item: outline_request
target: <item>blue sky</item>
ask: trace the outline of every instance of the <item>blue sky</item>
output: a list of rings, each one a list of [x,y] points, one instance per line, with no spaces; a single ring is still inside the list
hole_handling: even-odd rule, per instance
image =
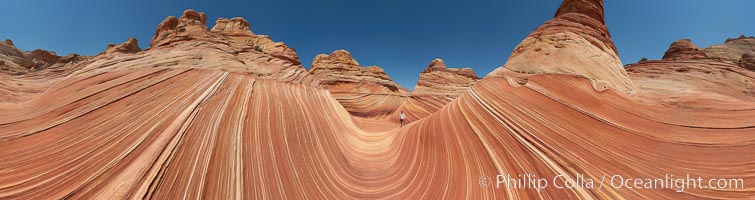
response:
[[[480,77],[504,64],[513,48],[535,28],[553,16],[562,0],[529,0],[505,1],[501,0],[431,1],[382,0],[378,1],[330,0],[313,1],[298,0],[224,1],[112,1],[88,0],[52,1],[25,0],[3,2],[4,9],[0,14],[0,39],[10,38],[22,50],[45,49],[55,51],[59,54],[75,53],[92,55],[104,50],[108,43],[121,43],[131,36],[136,37],[143,48],[147,47],[157,25],[168,15],[180,16],[183,10],[190,8],[204,12],[208,15],[208,26],[212,26],[217,17],[243,17],[250,21],[254,33],[270,35],[274,40],[283,42],[296,49],[304,65],[307,69],[315,55],[347,48],[362,65],[377,65],[385,69],[392,78],[405,87],[413,89],[419,74],[433,58],[443,58],[450,67],[472,67]],[[670,43],[678,39],[689,38],[700,47],[722,43],[726,38],[742,35],[755,35],[755,28],[751,20],[755,18],[755,0],[632,0],[606,0],[606,21],[624,63],[632,63],[643,57],[660,59]]]

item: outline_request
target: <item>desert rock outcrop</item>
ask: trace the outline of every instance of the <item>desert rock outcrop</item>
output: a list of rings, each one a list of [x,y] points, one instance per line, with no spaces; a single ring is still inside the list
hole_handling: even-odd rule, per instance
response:
[[[673,43],[665,55],[663,60],[653,60],[630,65],[626,68],[630,76],[640,89],[636,97],[642,102],[652,101],[669,106],[680,106],[706,109],[711,107],[722,106],[717,109],[728,109],[731,105],[710,103],[716,101],[739,102],[755,102],[755,71],[746,71],[747,62],[734,63],[720,57],[710,58],[687,39],[683,39]],[[742,60],[747,60],[744,56]]]
[[[15,46],[12,40],[10,39],[6,39],[5,41],[5,45],[12,46],[10,47],[15,47]]]
[[[159,24],[151,41],[149,51],[135,56],[149,58],[155,67],[163,67],[180,66],[190,68],[219,69],[249,73],[260,78],[307,84],[316,86],[320,83],[308,74],[307,70],[303,68],[294,50],[286,47],[283,43],[272,42],[269,37],[254,35],[249,29],[248,22],[240,17],[231,20],[219,19],[216,27],[211,30],[206,26],[207,17],[204,13],[193,10],[186,10],[180,18],[169,16]],[[134,60],[131,56],[115,56],[110,62],[134,66],[131,62],[122,63],[115,60]],[[260,48],[259,45],[269,45],[269,49]],[[263,40],[267,43],[259,43]],[[98,68],[92,70],[103,70]]]
[[[0,61],[4,61],[4,65],[3,70],[12,70],[14,71],[27,69],[33,66],[33,64],[30,59],[26,56],[24,52],[21,51],[14,46],[13,42],[8,39],[6,42],[0,42]]]
[[[471,199],[746,199],[755,196],[755,139],[755,102],[746,93],[755,73],[718,59],[693,59],[650,61],[628,67],[630,77],[639,87],[632,97],[621,90],[595,90],[595,81],[582,74],[529,74],[522,83],[506,72],[481,79],[457,96],[432,95],[419,99],[398,86],[378,67],[363,67],[345,50],[318,57],[313,64],[312,73],[323,79],[323,87],[299,65],[255,49],[248,43],[198,27],[184,36],[168,28],[164,39],[141,52],[81,56],[76,62],[59,63],[20,75],[0,74],[0,199]],[[591,18],[603,15],[584,1],[566,0],[558,15]],[[526,176],[549,183],[545,188],[495,186],[496,175]],[[725,178],[746,183],[736,188],[691,188],[689,179]],[[415,118],[400,128],[393,115],[381,117],[384,113],[397,111],[398,106],[424,116]],[[598,47],[606,43],[599,42],[592,46],[571,43],[578,56],[594,53],[598,58],[612,52]],[[451,70],[435,60],[426,70],[426,74],[449,70],[452,78],[471,77],[467,70]],[[638,184],[626,178],[666,185],[659,188],[608,187],[608,183]],[[206,19],[196,11],[187,13],[181,23],[203,24]],[[0,45],[4,62],[16,51]],[[665,184],[672,182],[686,186],[683,191]],[[570,180],[576,187],[557,188]],[[574,33],[575,40],[594,38]],[[610,181],[615,174],[628,181]],[[457,91],[443,88],[425,91]]]
[[[316,56],[313,61],[309,72],[319,80],[324,89],[329,90],[344,107],[353,114],[362,117],[371,117],[377,115],[384,116],[396,110],[404,100],[404,96],[408,91],[392,80],[385,72],[382,68],[375,66],[362,67],[347,50],[337,50],[329,54],[321,54]]]
[[[739,38],[731,39],[727,39],[724,44],[714,45],[704,49],[704,51],[708,57],[723,60],[735,64],[739,64],[744,55],[749,54],[755,55],[755,38],[751,37],[741,36]]]
[[[329,54],[321,54],[316,56],[313,61],[311,69],[309,70],[311,74],[319,78],[324,87],[332,92],[338,92],[371,93],[400,94],[406,90],[392,80],[381,67],[373,66],[361,67],[348,51],[344,50],[337,50]]]
[[[415,94],[425,94],[446,95],[457,96],[464,93],[479,79],[471,68],[447,68],[444,61],[441,59],[434,59],[420,75],[418,82],[412,93]]]
[[[77,61],[78,54],[72,54],[62,57],[58,56],[55,52],[39,49],[31,51],[23,51],[16,48],[11,40],[7,38],[6,42],[0,42],[0,60],[5,63],[3,68],[0,68],[0,70],[13,73],[24,73],[34,71],[38,71],[44,69],[49,68],[58,63],[64,64],[70,62]]]
[[[627,75],[619,58],[617,50],[612,41],[604,20],[603,0],[564,0],[554,18],[546,22],[527,37],[515,48],[505,65],[505,69],[499,68],[488,76],[496,76],[504,74],[506,70],[528,74],[564,74],[581,76],[592,79],[608,87],[627,93],[634,93],[636,88]]]
[[[301,64],[297,54],[294,49],[287,46],[283,43],[273,41],[271,37],[266,35],[258,35],[253,33],[250,28],[250,23],[246,20],[239,17],[230,19],[224,18],[216,19],[215,26],[210,30],[214,33],[221,34],[229,37],[233,40],[239,43],[248,45],[256,51],[264,52],[278,58],[287,60],[298,65]]]
[[[706,54],[700,49],[695,45],[694,45],[690,39],[683,39],[675,42],[671,44],[670,48],[668,49],[663,57],[663,60],[677,60],[702,59],[706,58]]]
[[[173,16],[170,16],[165,19],[159,24],[155,34],[150,43],[150,47],[155,47],[172,43],[184,40],[191,40],[195,39],[204,40],[212,40],[216,39],[216,36],[212,35],[206,25],[206,16],[203,12],[199,12],[190,9],[185,11],[181,17],[177,19]]]
[[[747,53],[749,54],[744,54],[740,60],[740,61],[739,65],[749,70],[754,71],[755,71],[755,54],[751,54]]]
[[[120,52],[121,53],[136,53],[142,51],[142,49],[138,46],[138,42],[136,38],[130,37],[127,41],[116,46],[115,44],[109,44],[105,52],[106,53]]]

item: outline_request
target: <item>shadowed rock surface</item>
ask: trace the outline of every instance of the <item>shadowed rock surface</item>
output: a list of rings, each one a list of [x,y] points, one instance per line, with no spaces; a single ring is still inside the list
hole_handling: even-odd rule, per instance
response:
[[[734,64],[739,64],[743,56],[747,54],[755,55],[755,38],[742,35],[743,36],[733,39],[727,39],[724,44],[714,45],[704,49],[704,51],[708,57],[720,59]]]
[[[751,54],[747,53],[749,54],[743,54],[739,64],[743,67],[749,70],[754,71],[755,71],[755,54]]]

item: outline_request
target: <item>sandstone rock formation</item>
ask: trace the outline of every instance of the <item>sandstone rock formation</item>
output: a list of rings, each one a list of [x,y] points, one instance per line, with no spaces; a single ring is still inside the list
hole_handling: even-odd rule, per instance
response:
[[[116,46],[115,44],[110,43],[105,51],[105,53],[121,52],[119,53],[136,53],[142,51],[142,49],[138,46],[138,42],[136,38],[130,37],[127,41]]]
[[[251,31],[249,22],[242,18],[237,17],[232,19],[220,18],[216,21],[214,26],[211,31],[214,33],[218,33],[229,37],[239,43],[245,44],[253,48],[254,50],[267,53],[278,58],[287,60],[298,65],[301,64],[297,54],[293,48],[290,48],[281,42],[276,42],[266,35],[256,35]]]
[[[398,117],[402,111],[406,116],[408,122],[414,122],[426,118],[468,91],[479,79],[473,71],[469,68],[447,68],[443,60],[439,59],[434,59],[420,75],[418,82],[414,90],[407,95],[402,101],[400,106],[393,112],[382,119],[395,123],[399,123]]]
[[[0,61],[3,61],[5,63],[3,69],[3,70],[14,71],[24,70],[30,68],[33,64],[28,58],[25,53],[21,51],[14,46],[13,42],[8,39],[6,42],[0,42]]]
[[[704,174],[715,177],[744,177],[745,182],[755,181],[744,169],[755,167],[750,156],[754,153],[752,102],[733,105],[746,110],[700,110],[639,104],[614,92],[596,92],[585,79],[563,75],[539,75],[531,77],[525,86],[513,86],[504,78],[487,78],[477,83],[474,88],[435,113],[404,128],[385,129],[385,124],[372,124],[362,129],[327,91],[305,86],[255,78],[244,73],[202,69],[167,69],[145,68],[82,76],[62,82],[34,102],[18,106],[0,106],[0,110],[10,114],[0,116],[0,154],[4,159],[0,166],[0,183],[18,183],[4,186],[0,197],[31,199],[68,197],[73,198],[166,198],[185,195],[189,198],[227,199],[264,197],[281,198],[343,199],[364,197],[456,199],[468,197],[477,199],[510,197],[537,198],[545,194],[565,199],[616,198],[699,198],[712,197],[745,198],[752,195],[752,190],[697,190],[688,191],[603,188],[543,189],[492,190],[479,187],[478,177],[489,174],[536,173],[537,177],[575,176],[584,174],[587,178],[600,180],[603,173],[618,173],[628,177],[664,177],[664,173],[677,174]],[[265,187],[265,183],[281,183],[277,188]],[[429,184],[414,184],[424,180]]]
[[[63,64],[59,63],[20,75],[0,74],[0,199],[414,199],[746,199],[755,196],[755,176],[750,169],[755,169],[755,102],[751,94],[738,93],[752,88],[753,72],[717,59],[686,59],[651,61],[628,67],[632,81],[638,85],[636,96],[627,96],[620,90],[595,91],[595,81],[578,74],[530,74],[525,82],[515,82],[516,74],[503,73],[483,78],[453,100],[411,98],[400,88],[392,90],[390,78],[378,67],[364,68],[344,50],[318,57],[311,70],[323,79],[324,89],[304,80],[314,77],[290,61],[254,49],[247,43],[197,26],[180,34],[171,27],[156,35],[156,44],[139,53],[106,53]],[[714,188],[639,188],[598,186],[612,176],[667,181],[664,177],[736,178],[747,184],[735,189]],[[495,187],[495,175],[529,176],[558,181],[538,190],[530,187]],[[589,4],[566,0],[559,12],[561,16],[598,17]],[[393,118],[374,117],[398,110],[396,106],[425,114],[401,129]],[[565,185],[558,177],[577,182],[593,179],[592,187],[557,188],[554,184]],[[197,12],[189,12],[175,24],[203,23],[205,19]],[[606,55],[606,50],[582,45],[577,54]],[[2,59],[15,55],[11,45],[1,44]],[[437,60],[425,70],[431,75],[443,70]],[[447,69],[457,77],[469,77],[467,71]],[[488,188],[482,181],[491,176]]]
[[[26,101],[34,98],[37,94],[45,92],[50,85],[62,79],[74,71],[78,67],[78,63],[82,58],[76,54],[72,54],[62,57],[57,56],[56,53],[38,49],[30,52],[17,49],[9,39],[5,42],[0,42],[0,106],[4,103],[14,103]]]
[[[373,66],[361,67],[348,51],[344,50],[337,50],[329,54],[321,54],[316,56],[313,61],[310,71],[311,74],[319,78],[324,87],[332,92],[345,92],[364,93],[368,92],[373,94],[377,93],[394,94],[400,94],[406,90],[392,80],[381,67]]]
[[[634,93],[636,88],[627,75],[620,60],[616,49],[604,21],[604,11],[603,0],[564,0],[554,18],[548,21],[534,31],[515,48],[505,65],[505,69],[501,68],[493,72],[488,76],[501,76],[507,70],[528,74],[563,74],[583,76],[594,80],[608,87],[627,93]]]
[[[680,106],[706,108],[720,106],[719,109],[727,109],[732,107],[725,104],[709,103],[718,101],[737,102],[755,102],[755,72],[746,70],[738,66],[729,63],[712,60],[665,60],[661,61],[649,61],[631,65],[626,68],[630,76],[640,89],[636,97],[644,101],[658,101],[649,103],[658,103],[670,106]]]
[[[4,65],[1,69],[6,72],[17,73],[25,73],[36,70],[46,69],[58,63],[66,63],[76,61],[77,54],[72,54],[62,57],[58,56],[55,52],[39,49],[27,52],[16,48],[11,40],[8,39],[4,42],[0,42],[0,61],[3,61]]]
[[[256,35],[251,31],[250,27],[250,23],[246,20],[237,16],[236,18],[226,19],[228,18],[218,18],[216,21],[214,26],[211,31],[214,32],[221,32],[230,37],[240,37],[238,38],[243,39],[254,36]]]
[[[173,16],[169,16],[159,24],[155,34],[150,43],[150,47],[155,47],[168,44],[179,41],[196,39],[201,40],[213,40],[216,36],[212,35],[206,25],[206,16],[203,12],[199,12],[190,9],[185,11],[181,17],[177,19]]]
[[[701,59],[706,58],[706,54],[700,49],[695,45],[694,45],[690,39],[682,39],[671,44],[670,48],[668,49],[663,57],[663,60],[680,60]]]
[[[479,79],[471,68],[447,68],[443,60],[441,59],[434,59],[420,75],[418,82],[412,94],[426,94],[445,95],[458,96],[464,93]]]
[[[626,68],[632,79],[640,89],[636,96],[641,102],[658,103],[670,106],[680,106],[702,108],[716,107],[718,109],[729,109],[731,105],[711,103],[716,101],[739,102],[755,102],[755,71],[749,71],[742,68],[748,65],[746,62],[734,63],[719,57],[710,58],[687,39],[683,39],[673,43],[664,56],[663,60],[657,61],[648,61],[630,65]]]
[[[397,109],[400,105],[407,90],[396,83],[388,76],[382,68],[375,66],[362,67],[352,56],[347,50],[336,50],[329,54],[321,54],[316,56],[313,61],[309,73],[318,79],[324,88],[330,91],[343,106],[354,115],[365,117],[369,117],[375,115],[387,115]]]
[[[708,57],[713,58],[719,59],[735,64],[741,63],[741,60],[745,54],[755,54],[755,38],[743,36],[738,37],[740,38],[732,39],[727,39],[724,44],[716,45],[711,46],[703,50]]]
[[[206,26],[207,17],[204,13],[193,10],[186,10],[180,18],[169,16],[158,25],[151,41],[149,50],[136,55],[107,55],[107,61],[102,60],[94,65],[86,67],[84,71],[103,71],[111,69],[104,69],[97,65],[105,65],[109,68],[129,69],[149,63],[154,67],[160,67],[171,68],[175,67],[213,69],[220,69],[230,71],[244,72],[260,78],[307,84],[316,86],[320,83],[309,75],[307,70],[303,68],[294,50],[281,43],[272,42],[268,36],[257,36],[252,33],[245,19],[237,18],[231,20],[219,19],[212,31]],[[259,49],[260,44],[265,48]]]
[[[755,71],[755,54],[751,54],[747,53],[749,54],[743,54],[740,60],[739,65],[749,70],[754,71]]]

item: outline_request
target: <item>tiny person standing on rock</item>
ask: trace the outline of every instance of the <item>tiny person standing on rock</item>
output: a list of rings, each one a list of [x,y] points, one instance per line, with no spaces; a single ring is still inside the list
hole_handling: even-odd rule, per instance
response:
[[[402,128],[404,124],[404,120],[406,119],[406,117],[403,111],[401,111],[400,116],[400,120],[401,126]]]

